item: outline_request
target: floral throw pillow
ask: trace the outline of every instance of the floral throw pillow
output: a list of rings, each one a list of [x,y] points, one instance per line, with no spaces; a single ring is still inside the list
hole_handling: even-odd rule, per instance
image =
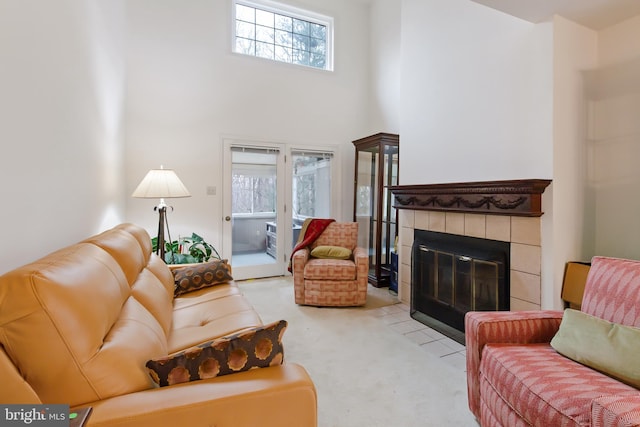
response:
[[[287,326],[285,319],[276,322],[242,331],[234,334],[200,344],[175,354],[147,361],[146,366],[153,381],[161,387],[186,382],[226,375],[251,369],[272,366],[282,364],[284,359],[284,351],[282,343],[282,337]]]
[[[230,271],[231,269],[226,259],[224,260],[215,260],[204,263],[191,265],[173,270],[175,285],[174,296],[178,296],[185,293],[218,284],[226,283],[233,280]]]

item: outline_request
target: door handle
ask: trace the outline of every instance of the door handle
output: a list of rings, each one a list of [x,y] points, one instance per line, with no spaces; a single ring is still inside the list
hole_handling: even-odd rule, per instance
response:
[[[226,216],[225,219],[225,221],[230,221],[231,219],[231,217],[230,216]]]

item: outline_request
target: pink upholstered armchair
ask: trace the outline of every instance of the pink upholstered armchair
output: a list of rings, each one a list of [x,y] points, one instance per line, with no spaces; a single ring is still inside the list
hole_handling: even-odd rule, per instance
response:
[[[562,355],[550,345],[563,320],[563,311],[538,311],[490,312],[467,312],[465,319],[468,400],[470,408],[482,426],[626,426],[640,426],[640,390]],[[640,261],[601,257],[594,257],[587,277],[581,309],[582,313],[611,323],[640,328]],[[585,348],[594,344],[587,339],[584,343]]]
[[[292,271],[294,280],[295,302],[301,304],[319,306],[357,306],[364,305],[366,300],[368,281],[368,255],[365,249],[357,246],[358,224],[354,222],[332,222],[309,247],[297,251],[292,258]],[[324,259],[310,257],[310,251],[319,246],[336,246],[346,248],[352,251],[351,259]]]

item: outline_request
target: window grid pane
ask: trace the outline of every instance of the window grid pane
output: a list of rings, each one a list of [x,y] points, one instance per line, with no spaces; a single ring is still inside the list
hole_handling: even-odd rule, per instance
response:
[[[258,9],[255,10],[256,16],[256,24],[270,27],[274,28],[274,14],[270,12],[265,11]]]
[[[292,49],[287,47],[277,46],[276,45],[275,52],[275,60],[283,62],[287,62],[290,63],[293,61],[291,60],[292,54]]]
[[[275,33],[275,41],[276,45],[282,46],[285,47],[292,47],[292,33],[290,32],[280,30],[276,30]]]
[[[255,39],[255,30],[256,28],[254,24],[246,22],[238,21],[236,23],[236,38]]]
[[[327,44],[327,27],[324,25],[240,4],[236,4],[236,34],[235,51],[239,53],[322,69],[326,68]]]
[[[310,36],[319,39],[326,40],[326,27],[322,25],[311,23],[310,26]]]
[[[236,6],[236,19],[240,21],[255,23],[255,9],[253,8],[238,4]]]
[[[274,45],[269,43],[257,42],[256,43],[256,51],[255,55],[258,57],[270,59],[274,59]]]
[[[237,52],[249,55],[255,55],[255,42],[254,40],[239,38],[240,37],[236,38],[236,50]]]
[[[257,41],[274,44],[274,31],[273,27],[268,27],[257,25],[256,28],[256,34],[255,39]]]
[[[290,17],[277,14],[275,16],[275,27],[278,29],[290,32],[292,32],[292,23],[293,19]]]
[[[293,32],[296,34],[305,35],[309,35],[309,22],[297,19],[293,19]]]

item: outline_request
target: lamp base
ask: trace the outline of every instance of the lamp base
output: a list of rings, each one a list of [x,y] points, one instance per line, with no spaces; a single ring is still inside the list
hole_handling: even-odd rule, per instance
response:
[[[167,220],[166,217],[166,205],[159,205],[154,209],[159,211],[159,218],[157,240],[157,245],[156,252],[164,262],[165,260],[165,224]]]

